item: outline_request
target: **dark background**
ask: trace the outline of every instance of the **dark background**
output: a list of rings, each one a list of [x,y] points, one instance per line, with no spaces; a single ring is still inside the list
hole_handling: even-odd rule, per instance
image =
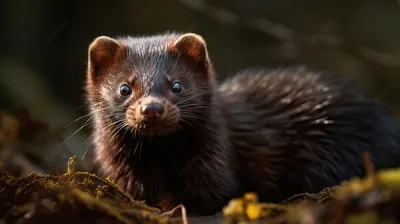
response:
[[[45,173],[64,172],[69,156],[76,155],[79,169],[91,170],[90,133],[84,128],[74,134],[85,123],[87,116],[73,123],[74,120],[85,115],[83,86],[85,81],[88,45],[96,37],[102,35],[147,35],[168,31],[196,32],[202,35],[205,39],[220,79],[233,74],[238,70],[254,66],[274,67],[279,65],[304,64],[315,68],[335,71],[342,75],[354,78],[375,95],[377,100],[387,103],[390,112],[400,118],[400,75],[400,1],[366,0],[359,1],[283,0],[222,0],[218,1],[192,0],[70,1],[64,0],[6,1],[2,0],[0,10],[1,17],[0,54],[0,169],[8,169],[18,173],[26,173],[33,170]],[[88,148],[88,156],[81,159]]]

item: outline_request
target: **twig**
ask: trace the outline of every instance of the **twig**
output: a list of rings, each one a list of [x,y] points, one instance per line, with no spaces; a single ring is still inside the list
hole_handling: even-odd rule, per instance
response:
[[[284,43],[289,43],[297,48],[297,50],[301,48],[299,45],[310,44],[316,36],[315,34],[311,34],[296,32],[281,24],[278,24],[262,18],[244,18],[231,11],[213,6],[204,0],[177,0],[189,8],[204,14],[221,23],[229,25],[235,25],[244,24],[258,31],[273,37]],[[330,48],[341,48],[345,51],[351,54],[356,55],[369,62],[382,66],[394,68],[400,68],[400,58],[387,54],[379,52],[365,46],[358,45],[337,37],[335,37],[324,34],[318,36],[318,44]]]
[[[371,160],[371,155],[369,153],[365,152],[364,152],[362,156],[363,161],[366,171],[366,176],[369,177],[373,177],[374,175],[375,170],[375,166]]]

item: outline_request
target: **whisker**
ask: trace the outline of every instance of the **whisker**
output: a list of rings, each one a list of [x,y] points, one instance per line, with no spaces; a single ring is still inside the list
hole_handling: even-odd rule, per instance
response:
[[[140,149],[139,152],[139,158],[140,158],[142,150],[144,139],[144,137],[142,137],[143,139],[141,143]]]
[[[69,127],[69,126],[78,121],[86,117],[91,116],[87,119],[89,120],[92,119],[94,115],[90,114],[86,114],[88,115],[84,115],[76,119],[65,126],[63,127],[65,128]]]
[[[207,121],[205,122],[209,121],[208,119],[198,116],[192,115],[194,114],[189,114],[181,113],[181,117],[187,118],[191,118],[203,121]]]
[[[119,121],[114,121],[116,122],[112,122],[106,126],[100,129],[95,132],[90,136],[89,136],[85,142],[84,143],[84,144],[96,135],[106,130],[112,126],[117,124]]]
[[[82,161],[85,157],[89,149],[89,148],[88,146],[84,153],[82,157],[81,158]]]
[[[137,142],[136,146],[134,150],[133,155],[135,155],[137,148],[142,138],[142,135]]]
[[[115,138],[118,134],[126,125],[123,123],[121,124],[120,124],[116,127],[115,128],[112,132],[112,134],[111,132],[112,136],[109,140],[108,142],[108,146],[110,146],[114,140]]]
[[[81,130],[85,127],[89,125],[91,123],[85,123],[87,124],[83,124],[80,128],[75,131],[65,140],[63,142],[58,148],[60,148],[70,139]]]
[[[83,105],[81,106],[80,106],[72,110],[72,112],[74,112],[87,106],[88,105]]]

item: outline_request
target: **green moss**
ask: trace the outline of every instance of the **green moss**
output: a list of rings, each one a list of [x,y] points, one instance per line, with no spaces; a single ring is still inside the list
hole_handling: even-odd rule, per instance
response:
[[[69,167],[68,172],[59,176],[42,176],[35,173],[30,174],[24,177],[17,178],[13,177],[6,172],[1,172],[0,185],[2,187],[0,193],[0,218],[12,223],[38,222],[39,223],[53,221],[59,223],[81,223],[92,222],[95,220],[101,220],[113,223],[133,223],[129,220],[136,220],[140,223],[143,221],[149,221],[159,223],[165,222],[166,217],[161,217],[158,209],[149,207],[143,202],[133,201],[130,197],[119,190],[116,185],[108,180],[104,180],[93,174],[82,172],[75,172],[72,157],[68,163]]]
[[[70,158],[68,172],[58,176],[44,176],[33,173],[26,176],[17,178],[12,176],[7,172],[0,172],[0,219],[8,223],[94,223],[98,222],[113,223],[183,223],[177,212],[161,214],[159,210],[148,206],[143,202],[134,200],[119,190],[117,185],[108,178],[104,179],[88,172],[75,172],[73,158]],[[397,217],[400,210],[400,169],[392,169],[375,173],[370,171],[366,178],[354,178],[338,186],[326,189],[316,194],[305,193],[296,195],[278,204],[264,203],[258,202],[257,195],[251,193],[245,194],[243,198],[233,199],[223,210],[223,220],[216,218],[214,222],[234,223],[261,220],[265,223],[353,223],[381,223],[388,220],[392,223],[400,223]],[[189,222],[196,218],[188,218]]]

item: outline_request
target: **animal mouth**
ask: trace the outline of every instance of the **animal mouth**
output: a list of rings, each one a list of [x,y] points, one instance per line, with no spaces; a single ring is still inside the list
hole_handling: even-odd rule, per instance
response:
[[[175,130],[174,125],[165,123],[160,121],[161,120],[145,120],[139,125],[135,128],[134,129],[136,134],[138,134],[148,136],[159,136],[166,135],[174,131]]]
[[[176,130],[179,119],[179,111],[171,110],[171,107],[166,104],[158,103],[158,101],[152,100],[147,100],[144,102],[142,102],[134,107],[129,108],[126,114],[126,120],[129,125],[132,129],[132,133],[136,134],[148,136],[156,136],[167,135],[171,133]]]

